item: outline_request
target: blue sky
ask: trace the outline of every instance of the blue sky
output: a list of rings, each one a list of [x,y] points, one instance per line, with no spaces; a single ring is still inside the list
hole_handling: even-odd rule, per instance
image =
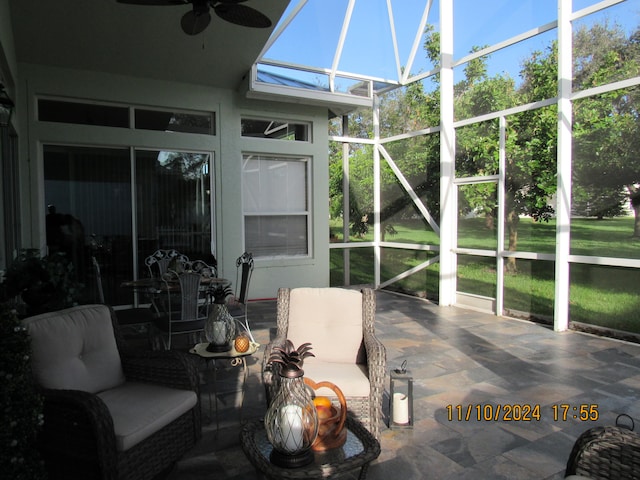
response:
[[[454,0],[454,58],[464,57],[474,45],[491,45],[555,20],[557,11],[557,0]],[[316,67],[331,68],[348,0],[309,0],[298,16],[269,51],[265,57]],[[388,17],[386,0],[357,0],[339,66],[339,70],[382,78],[397,79],[397,73]],[[391,0],[401,65],[406,65],[426,0]],[[516,79],[521,61],[532,51],[544,49],[555,36],[555,30],[495,53],[489,63],[490,75],[506,72]],[[628,0],[580,22],[591,22],[607,17],[622,24],[629,32],[640,23],[640,0]],[[420,46],[412,72],[425,71],[432,68]],[[428,20],[438,30],[438,0],[434,0]],[[598,0],[573,0],[574,11],[596,4]],[[289,10],[297,4],[299,0],[292,0]]]

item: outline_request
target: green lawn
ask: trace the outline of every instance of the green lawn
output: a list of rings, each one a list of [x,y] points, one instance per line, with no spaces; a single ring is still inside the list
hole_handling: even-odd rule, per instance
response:
[[[638,292],[640,273],[639,269],[577,264],[572,264],[570,270],[570,320],[636,333],[640,333],[640,296]],[[539,318],[552,318],[554,305],[554,262],[525,260],[518,259],[517,273],[505,275],[505,309],[514,312],[525,312]],[[604,219],[573,219],[571,227],[571,253],[577,255],[601,256],[640,259],[640,242],[631,238],[633,230],[633,218]],[[458,291],[495,298],[496,284],[496,259],[464,255],[458,255]],[[523,218],[519,230],[518,251],[555,253],[555,221],[538,223]],[[435,253],[407,250],[383,249],[381,274],[382,282],[422,262]],[[458,225],[460,247],[494,250],[496,245],[495,232],[486,229],[482,219],[464,219]],[[393,284],[390,288],[437,300],[438,284],[438,263],[401,281]],[[397,233],[386,237],[388,241],[437,245],[438,237],[421,222],[409,222],[393,226]],[[350,284],[373,283],[373,248],[359,248],[350,250]],[[342,251],[331,250],[331,285],[342,285],[344,268]],[[364,237],[352,241],[372,241],[372,231]],[[340,232],[339,224],[332,224],[332,232]]]

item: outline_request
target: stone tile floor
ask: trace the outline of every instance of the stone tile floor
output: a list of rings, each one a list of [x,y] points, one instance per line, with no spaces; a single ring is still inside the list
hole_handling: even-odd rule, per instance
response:
[[[640,345],[574,332],[557,333],[544,326],[453,307],[441,307],[420,299],[378,291],[377,332],[387,349],[388,368],[396,368],[406,359],[414,380],[414,408],[415,424],[412,430],[382,429],[381,456],[371,464],[367,478],[373,480],[404,479],[562,479],[572,445],[580,433],[594,425],[614,424],[618,414],[625,413],[640,419]],[[240,419],[238,394],[219,394],[218,427],[208,403],[208,390],[212,385],[209,370],[202,401],[204,427],[202,441],[178,463],[168,475],[166,480],[229,479],[260,479],[238,445],[242,420],[262,418],[266,409],[260,374],[263,348],[250,359],[244,406]],[[250,321],[256,340],[264,346],[275,331],[275,301],[250,303]],[[476,406],[493,411],[506,406],[539,405],[540,420],[524,421],[478,420]],[[237,388],[240,369],[225,367],[220,361],[217,372],[219,392]],[[579,409],[581,405],[597,405],[597,421],[574,420],[573,406]],[[571,405],[566,419],[554,417],[553,405]],[[472,414],[465,420],[468,407]],[[560,407],[556,416],[563,417]],[[458,418],[458,405],[463,418]]]

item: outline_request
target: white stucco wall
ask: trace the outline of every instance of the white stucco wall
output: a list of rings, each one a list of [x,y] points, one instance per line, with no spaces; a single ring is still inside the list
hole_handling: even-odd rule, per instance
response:
[[[23,217],[22,234],[26,246],[45,247],[45,206],[42,161],[42,143],[56,143],[76,145],[128,146],[211,151],[215,159],[216,202],[215,208],[217,232],[215,240],[220,274],[235,281],[236,274],[235,259],[244,251],[241,185],[241,160],[243,151],[304,154],[311,157],[312,219],[312,249],[309,258],[284,260],[257,260],[250,291],[250,298],[274,298],[279,286],[329,286],[328,211],[328,193],[327,108],[244,99],[237,91],[186,84],[24,64],[20,64],[19,92],[21,105],[29,114],[20,116],[21,130],[27,133],[20,136],[21,178]],[[217,136],[195,135],[173,135],[160,132],[77,125],[54,124],[34,121],[38,95],[111,102],[128,105],[216,111]],[[258,145],[240,135],[240,115],[266,116],[310,122],[313,128],[312,142],[263,141]]]

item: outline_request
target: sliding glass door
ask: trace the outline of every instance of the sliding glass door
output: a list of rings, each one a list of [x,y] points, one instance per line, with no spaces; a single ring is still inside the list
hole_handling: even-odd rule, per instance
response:
[[[212,185],[210,174],[211,155],[207,153],[114,148],[44,145],[43,150],[45,198],[47,210],[47,243],[49,252],[61,251],[71,258],[78,276],[85,286],[84,301],[97,301],[96,271],[92,263],[92,256],[96,258],[100,267],[105,300],[110,305],[134,304],[133,293],[120,287],[123,281],[148,275],[143,259],[159,248],[175,248],[195,259],[213,260],[211,199]]]
[[[185,254],[191,259],[200,259],[213,263],[211,239],[211,199],[210,154],[170,151],[140,150],[135,152],[137,232],[137,243],[139,255],[140,276],[145,276],[144,258],[158,249],[175,249]]]

